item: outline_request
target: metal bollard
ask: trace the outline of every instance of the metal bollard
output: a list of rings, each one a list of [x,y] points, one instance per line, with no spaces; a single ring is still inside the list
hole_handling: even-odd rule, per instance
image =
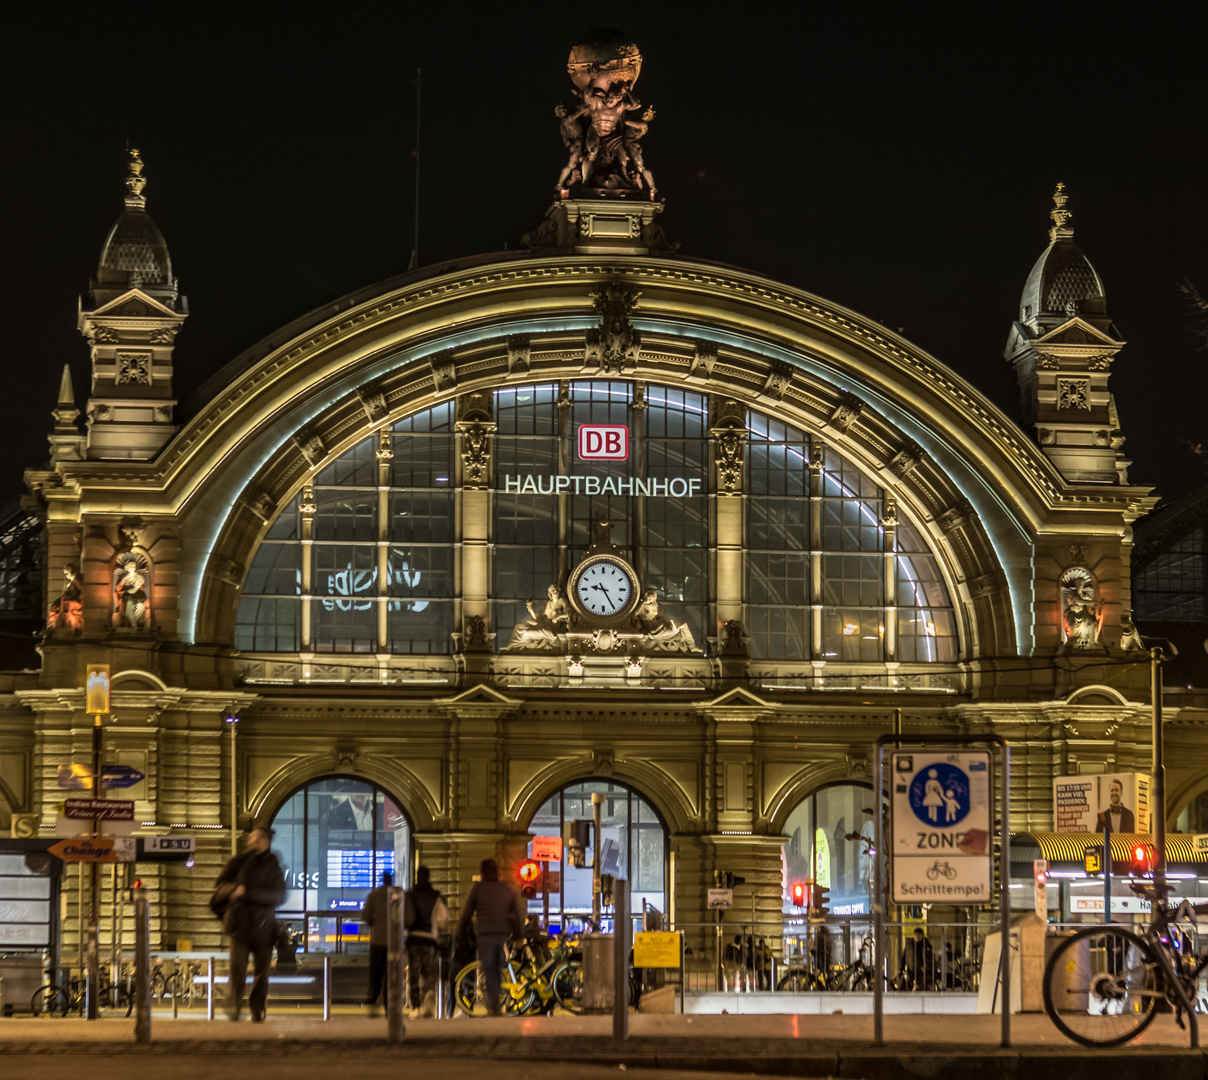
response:
[[[135,1006],[136,1010],[135,1039],[137,1044],[148,1045],[151,1041],[151,1012],[150,989],[151,967],[148,899],[141,886],[133,889],[135,932]]]
[[[181,989],[181,970],[179,957],[174,959],[174,967],[172,979],[173,990],[172,994],[173,1012],[173,1019],[178,1019],[178,1006]]]
[[[387,992],[386,1010],[387,1014],[387,1040],[390,1045],[400,1045],[405,1035],[405,1026],[403,1020],[403,1009],[404,989],[402,974],[404,958],[403,951],[403,923],[404,911],[403,890],[395,885],[389,889],[388,900],[388,933]]]
[[[329,1021],[331,1017],[331,957],[329,953],[323,957],[323,1021]]]
[[[621,1041],[628,1038],[629,979],[629,943],[631,927],[629,912],[629,881],[618,878],[614,884],[614,939],[613,1036],[614,1040]]]
[[[438,951],[437,962],[436,1001],[436,1010],[435,1015],[437,1019],[445,1019],[445,974],[446,960]]]
[[[4,985],[4,978],[0,975],[0,1018],[4,1017],[4,1004],[5,1000]]]
[[[215,985],[214,972],[214,957],[210,955],[207,959],[207,1020],[214,1020],[215,1016],[215,1000],[214,989]]]

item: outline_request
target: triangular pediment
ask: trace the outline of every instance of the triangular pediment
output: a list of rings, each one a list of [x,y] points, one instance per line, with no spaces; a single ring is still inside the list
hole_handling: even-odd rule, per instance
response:
[[[107,317],[136,318],[150,318],[157,319],[167,317],[180,320],[181,315],[146,293],[138,289],[131,289],[93,310],[84,313],[89,318]]]
[[[503,708],[515,708],[522,704],[522,700],[510,698],[487,685],[476,685],[448,698],[435,699],[435,704],[455,708],[469,706]]]
[[[1104,331],[1094,326],[1080,317],[1076,316],[1032,341],[1033,346],[1047,346],[1060,345],[1118,349],[1124,344]]]
[[[775,708],[774,704],[764,700],[742,687],[737,687],[708,702],[702,703],[699,707],[704,711],[729,710],[771,710]]]

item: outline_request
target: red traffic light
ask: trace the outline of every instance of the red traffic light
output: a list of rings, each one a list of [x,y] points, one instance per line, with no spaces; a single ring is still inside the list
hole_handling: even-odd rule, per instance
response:
[[[540,866],[537,862],[529,860],[520,864],[518,873],[521,881],[527,883],[536,882],[541,873]]]
[[[794,882],[791,887],[792,901],[794,905],[800,907],[805,906],[806,902],[806,887],[804,883],[800,882]]]

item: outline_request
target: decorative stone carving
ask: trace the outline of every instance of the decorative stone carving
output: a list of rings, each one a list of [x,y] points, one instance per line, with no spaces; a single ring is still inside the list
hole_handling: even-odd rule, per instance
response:
[[[997,591],[1000,587],[1000,582],[995,574],[985,574],[969,581],[968,586],[970,595],[975,598],[987,596]]]
[[[1089,370],[1096,371],[1108,370],[1114,358],[1112,354],[1104,354],[1099,356],[1091,357],[1086,361],[1086,365]]]
[[[632,619],[633,625],[640,629],[643,635],[642,646],[646,649],[657,652],[695,652],[696,646],[691,631],[686,624],[679,623],[661,613],[657,593],[652,589],[646,589]]]
[[[619,374],[627,367],[634,367],[640,358],[641,334],[630,326],[629,316],[641,294],[637,289],[615,278],[591,294],[593,305],[600,318],[600,328],[587,331],[585,349],[585,366],[597,368],[604,373]]]
[[[475,614],[465,618],[463,625],[463,634],[462,641],[463,651],[482,651],[488,649],[488,633],[487,624],[483,616]]]
[[[113,622],[115,626],[139,630],[148,630],[151,624],[150,582],[151,566],[148,556],[140,549],[133,549],[117,555],[113,573]]]
[[[716,457],[717,469],[717,494],[731,496],[742,494],[742,488],[744,453],[744,446],[747,433],[745,428],[731,420],[725,427],[713,429],[712,433],[716,439],[717,451]]]
[[[510,335],[507,339],[507,365],[509,373],[528,372],[531,364],[531,343],[528,335]]]
[[[58,599],[51,604],[48,611],[47,629],[63,628],[79,635],[84,629],[82,602],[82,583],[78,566],[74,564],[68,564],[63,567],[64,587]]]
[[[356,389],[356,393],[371,423],[378,423],[387,417],[389,410],[388,403],[384,391],[378,386],[370,385]]]
[[[718,349],[716,343],[697,339],[695,343],[695,351],[689,369],[689,375],[707,379],[712,377],[713,370],[718,357]]]
[[[619,189],[645,193],[653,200],[656,189],[652,175],[646,167],[640,142],[654,116],[653,109],[644,109],[631,91],[641,71],[642,59],[636,45],[615,31],[594,31],[572,48],[567,67],[574,86],[572,103],[558,105],[555,111],[568,157],[555,186],[564,199],[576,185],[600,189]]]
[[[333,749],[332,755],[335,771],[343,773],[355,772],[357,757],[357,753],[354,747],[337,747]]]
[[[174,329],[166,328],[157,328],[150,331],[149,338],[150,343],[156,345],[172,345],[176,331]]]
[[[952,507],[940,514],[937,519],[937,523],[942,531],[947,534],[967,526],[969,522],[969,507],[963,506]]]
[[[277,507],[276,501],[265,491],[253,488],[244,493],[243,500],[250,510],[266,524],[270,522]]]
[[[494,430],[494,425],[480,422],[457,423],[456,428],[462,435],[462,471],[463,487],[474,490],[485,489],[488,485],[490,462],[491,436]]]
[[[375,458],[379,461],[387,461],[393,459],[394,455],[391,443],[391,436],[388,428],[381,428],[378,434],[378,444],[375,450]]]
[[[152,385],[151,362],[150,353],[118,352],[116,356],[116,372],[115,383],[120,384],[133,384]]]
[[[787,363],[777,362],[765,381],[763,391],[764,395],[775,401],[781,401],[791,381],[792,369]]]
[[[1138,629],[1133,622],[1130,617],[1125,617],[1121,623],[1121,632],[1120,645],[1121,649],[1131,652],[1138,651],[1145,652],[1145,647]]]
[[[1087,411],[1091,409],[1089,380],[1081,379],[1057,379],[1058,410],[1083,410]]]
[[[1088,547],[1084,544],[1070,544],[1067,549],[1071,560],[1070,566],[1075,566],[1083,564],[1087,561],[1088,555]]]
[[[720,646],[721,653],[731,655],[747,653],[744,629],[740,620],[729,620],[723,625]]]
[[[889,470],[902,480],[920,463],[923,453],[919,447],[911,445],[900,449],[889,462]]]
[[[317,433],[304,429],[295,433],[292,437],[293,441],[312,468],[318,466],[323,460],[326,455],[326,447],[322,438]]]
[[[124,522],[119,525],[118,531],[121,539],[119,550],[126,551],[138,547],[145,547],[145,539],[146,531],[144,526],[137,522]]]
[[[1102,602],[1097,598],[1094,577],[1083,567],[1072,567],[1063,573],[1060,579],[1060,590],[1062,642],[1077,651],[1098,648],[1102,616]]]
[[[884,507],[884,511],[879,520],[880,525],[887,530],[896,528],[899,523],[899,518],[897,513],[896,504],[892,499],[887,499]]]
[[[446,351],[429,357],[428,359],[437,391],[443,391],[451,389],[456,386],[456,369],[452,351]]]
[[[97,326],[93,332],[93,339],[95,343],[102,344],[108,344],[117,343],[119,339],[118,331],[115,328],[107,326]]]
[[[112,410],[110,406],[105,404],[95,403],[88,406],[87,415],[89,423],[93,423],[109,421],[112,417]]]
[[[307,486],[303,490],[299,505],[300,512],[305,515],[314,515],[318,509],[314,494],[313,487]]]
[[[1060,360],[1055,356],[1048,353],[1038,353],[1036,364],[1037,368],[1043,370],[1054,370],[1060,367]]]
[[[566,601],[557,585],[551,584],[548,589],[546,602],[540,612],[535,608],[536,601],[528,601],[526,605],[530,618],[516,623],[505,651],[536,650],[551,650],[558,647],[560,634],[564,633],[569,625],[570,614]]]
[[[863,402],[852,394],[845,393],[831,415],[828,422],[830,426],[841,432],[846,432],[859,417],[863,409]]]
[[[810,446],[806,465],[808,470],[814,474],[820,474],[824,466],[824,448],[820,445],[815,444]]]

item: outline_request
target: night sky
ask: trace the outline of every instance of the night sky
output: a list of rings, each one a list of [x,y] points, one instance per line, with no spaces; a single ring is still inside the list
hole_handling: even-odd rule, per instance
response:
[[[415,68],[423,68],[419,248],[421,263],[512,247],[541,220],[564,156],[553,109],[570,85],[564,69],[569,48],[588,29],[611,25],[633,36],[645,58],[636,96],[658,112],[643,147],[667,207],[662,222],[685,254],[737,264],[850,307],[905,334],[1018,418],[1013,374],[1001,355],[1027,273],[1046,245],[1053,185],[1066,182],[1076,239],[1104,279],[1109,310],[1127,343],[1111,374],[1135,481],[1169,492],[1208,475],[1207,358],[1179,283],[1190,279],[1208,294],[1206,5],[1025,8],[1019,5],[615,4],[598,6],[477,4],[126,4],[39,4],[6,10],[2,252],[9,409],[0,502],[19,492],[22,469],[43,464],[61,367],[70,362],[79,404],[87,398],[87,346],[75,329],[77,296],[87,288],[108,229],[121,211],[128,141],[146,160],[148,210],[165,235],[191,313],[176,347],[176,392],[181,401],[224,364],[299,314],[405,269],[414,240]]]

